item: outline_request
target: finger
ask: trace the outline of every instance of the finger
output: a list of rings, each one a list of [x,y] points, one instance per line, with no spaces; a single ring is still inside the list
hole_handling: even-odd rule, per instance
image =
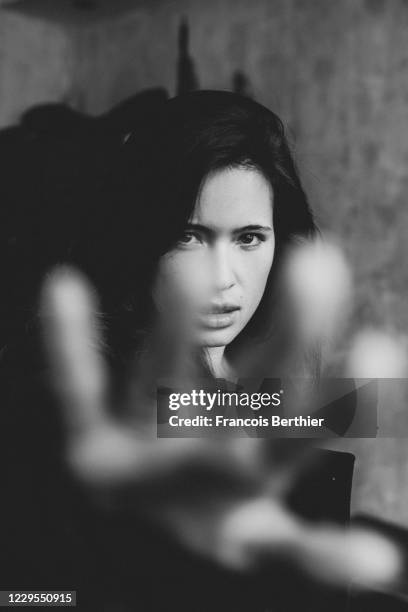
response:
[[[325,360],[330,362],[330,354],[345,324],[351,303],[352,283],[350,270],[340,249],[333,243],[319,239],[298,244],[288,251],[281,265],[281,271],[276,280],[275,292],[278,296],[271,312],[272,322],[271,333],[263,340],[258,341],[251,352],[242,352],[238,359],[238,370],[243,377],[280,379],[281,386],[285,391],[283,406],[286,416],[311,415],[319,408],[328,404],[327,389],[324,394],[319,385],[321,365],[321,353],[325,351]],[[305,454],[314,440],[310,437],[302,440],[264,442],[273,464],[279,466],[273,477],[269,479],[271,488],[289,489],[292,479],[296,476],[297,466],[302,464]],[[332,402],[344,394],[343,386],[330,385],[330,398]],[[284,450],[288,448],[292,450],[288,453]]]
[[[350,269],[341,251],[334,243],[318,239],[297,244],[291,247],[285,255],[280,265],[280,270],[275,276],[274,300],[270,313],[264,313],[269,322],[270,331],[264,335],[264,339],[257,342],[254,351],[250,354],[242,354],[238,362],[240,372],[254,375],[269,372],[271,377],[313,377],[317,373],[313,357],[324,349],[331,349],[335,341],[340,337],[350,309],[352,293],[352,282]]]
[[[181,515],[183,508],[188,508],[190,503],[209,504],[219,503],[231,498],[240,499],[260,489],[259,475],[251,465],[246,465],[231,446],[218,443],[219,441],[194,438],[176,439],[148,439],[126,425],[106,421],[104,425],[92,429],[88,435],[75,438],[74,443],[70,445],[67,459],[71,468],[79,480],[93,488],[102,489],[120,489],[136,497],[139,510],[146,508],[150,511],[154,510],[159,519],[164,511],[176,506]]]
[[[47,277],[42,288],[40,306],[40,316],[46,349],[48,353],[52,380],[64,411],[65,420],[70,430],[77,433],[83,433],[102,421],[106,416],[106,397],[108,380],[107,371],[101,352],[102,336],[97,317],[98,304],[95,293],[88,281],[76,270],[65,266],[54,269]]]
[[[205,383],[204,378],[210,379],[210,370],[207,363],[197,335],[197,324],[196,320],[198,308],[197,304],[190,301],[186,298],[162,287],[158,301],[156,315],[149,330],[146,334],[142,349],[138,351],[130,372],[130,385],[128,401],[129,413],[141,427],[143,420],[150,421],[156,435],[155,425],[157,392],[160,387],[177,390],[181,389],[190,390]]]
[[[377,588],[387,588],[397,583],[403,569],[403,557],[398,545],[374,530],[351,528],[345,532],[331,527],[319,527],[311,530],[305,528],[294,551],[299,561],[301,568],[317,580],[339,585],[346,585],[353,581],[361,587],[368,589]]]
[[[376,378],[406,378],[408,370],[408,353],[404,340],[392,333],[374,329],[361,329],[352,340],[350,348],[346,356],[346,362],[345,367],[346,375],[359,379]]]
[[[309,242],[301,243],[289,253],[284,265],[284,283],[294,316],[294,321],[300,337],[307,343],[312,342],[316,339],[320,341],[330,341],[339,337],[349,314],[352,294],[352,281],[350,268],[340,248],[333,241],[320,239]]]
[[[343,529],[333,526],[307,524],[296,517],[275,501],[267,498],[259,498],[247,503],[238,505],[226,514],[220,524],[218,557],[224,564],[246,570],[262,558],[284,557],[316,581],[341,586],[347,585],[353,580],[366,588],[370,588],[390,585],[397,581],[402,570],[403,560],[400,550],[391,540],[373,530],[359,528]]]

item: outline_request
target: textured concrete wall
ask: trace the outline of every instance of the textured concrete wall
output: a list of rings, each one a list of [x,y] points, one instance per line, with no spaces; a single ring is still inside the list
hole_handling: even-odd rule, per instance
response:
[[[23,111],[34,104],[49,102],[64,102],[79,110],[95,114],[100,114],[125,98],[144,88],[157,85],[173,88],[176,57],[177,17],[171,13],[172,22],[165,9],[130,0],[119,2],[108,11],[107,1],[101,3],[101,10],[80,10],[73,7],[71,2],[60,0],[54,2],[30,0],[26,2],[17,2],[9,8],[0,8],[0,127],[16,121]],[[155,18],[158,10],[161,17]]]
[[[200,87],[231,88],[235,71],[240,71],[246,78],[248,91],[280,114],[289,125],[305,180],[321,224],[341,236],[354,267],[358,286],[358,310],[367,322],[390,326],[397,320],[403,329],[408,329],[408,311],[401,297],[408,284],[408,268],[402,264],[408,256],[406,200],[408,181],[408,45],[406,41],[408,22],[408,3],[404,0],[311,0],[209,0],[205,3],[195,0],[142,2],[129,0],[107,18],[102,10],[82,12],[69,8],[71,3],[58,0],[65,10],[55,10],[57,2],[31,0],[17,3],[18,11],[2,10],[0,22],[0,126],[14,120],[30,104],[47,101],[67,101],[77,108],[97,115],[140,88],[161,85],[175,93],[178,27],[183,16],[187,17],[190,30],[190,52]]]
[[[356,277],[356,322],[388,327],[405,334],[408,327],[407,289],[408,285],[408,208],[408,2],[402,0],[223,0],[135,1],[110,16],[73,13],[66,2],[64,11],[53,10],[49,1],[33,0],[22,4],[19,12],[2,10],[0,21],[0,124],[7,124],[34,102],[66,100],[78,109],[97,114],[141,88],[162,85],[175,92],[178,30],[181,19],[187,17],[190,33],[190,53],[198,82],[202,88],[231,88],[236,71],[240,72],[241,86],[281,115],[288,124],[301,170],[321,225],[335,233],[341,240],[351,262]],[[404,440],[383,439],[343,443],[357,454],[354,508],[370,510],[408,524],[408,446]]]

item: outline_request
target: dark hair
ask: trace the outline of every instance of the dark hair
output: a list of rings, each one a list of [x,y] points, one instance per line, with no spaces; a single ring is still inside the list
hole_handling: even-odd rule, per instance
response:
[[[160,257],[170,249],[178,239],[193,211],[201,185],[209,173],[221,169],[241,166],[258,169],[271,184],[274,196],[274,227],[276,242],[274,261],[264,297],[253,318],[241,334],[265,332],[265,312],[271,308],[270,300],[273,295],[273,284],[282,254],[288,244],[298,237],[311,237],[316,230],[311,211],[286,139],[282,122],[274,113],[253,100],[231,92],[204,90],[173,98],[165,102],[152,120],[140,121],[139,127],[125,138],[118,157],[113,188],[104,194],[105,210],[98,213],[99,224],[88,246],[97,256],[91,273],[107,298],[106,309],[112,314],[112,329],[120,330],[121,343],[137,343],[137,331],[142,332],[149,327],[154,309],[151,296],[151,287]]]

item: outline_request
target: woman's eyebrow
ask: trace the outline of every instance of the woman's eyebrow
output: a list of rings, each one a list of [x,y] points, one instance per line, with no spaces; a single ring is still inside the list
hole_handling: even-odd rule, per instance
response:
[[[255,224],[251,224],[249,225],[243,226],[232,230],[233,233],[238,233],[246,231],[261,231],[270,232],[274,230],[271,226],[267,226]],[[195,230],[200,231],[204,233],[210,233],[215,231],[214,228],[200,224],[188,223],[186,227],[187,230]]]
[[[188,230],[195,230],[203,232],[207,232],[207,233],[211,231],[211,228],[208,227],[200,224],[192,223],[187,223],[186,228]]]
[[[259,225],[255,224],[250,224],[252,225],[247,225],[236,229],[234,232],[253,231],[261,231],[270,232],[274,229],[270,226]]]

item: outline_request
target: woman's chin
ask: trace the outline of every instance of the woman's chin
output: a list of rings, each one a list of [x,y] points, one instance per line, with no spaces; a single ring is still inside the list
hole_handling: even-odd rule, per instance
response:
[[[240,332],[233,327],[229,328],[222,329],[202,330],[200,331],[198,337],[199,345],[207,347],[213,347],[226,346],[232,342],[239,333]]]

